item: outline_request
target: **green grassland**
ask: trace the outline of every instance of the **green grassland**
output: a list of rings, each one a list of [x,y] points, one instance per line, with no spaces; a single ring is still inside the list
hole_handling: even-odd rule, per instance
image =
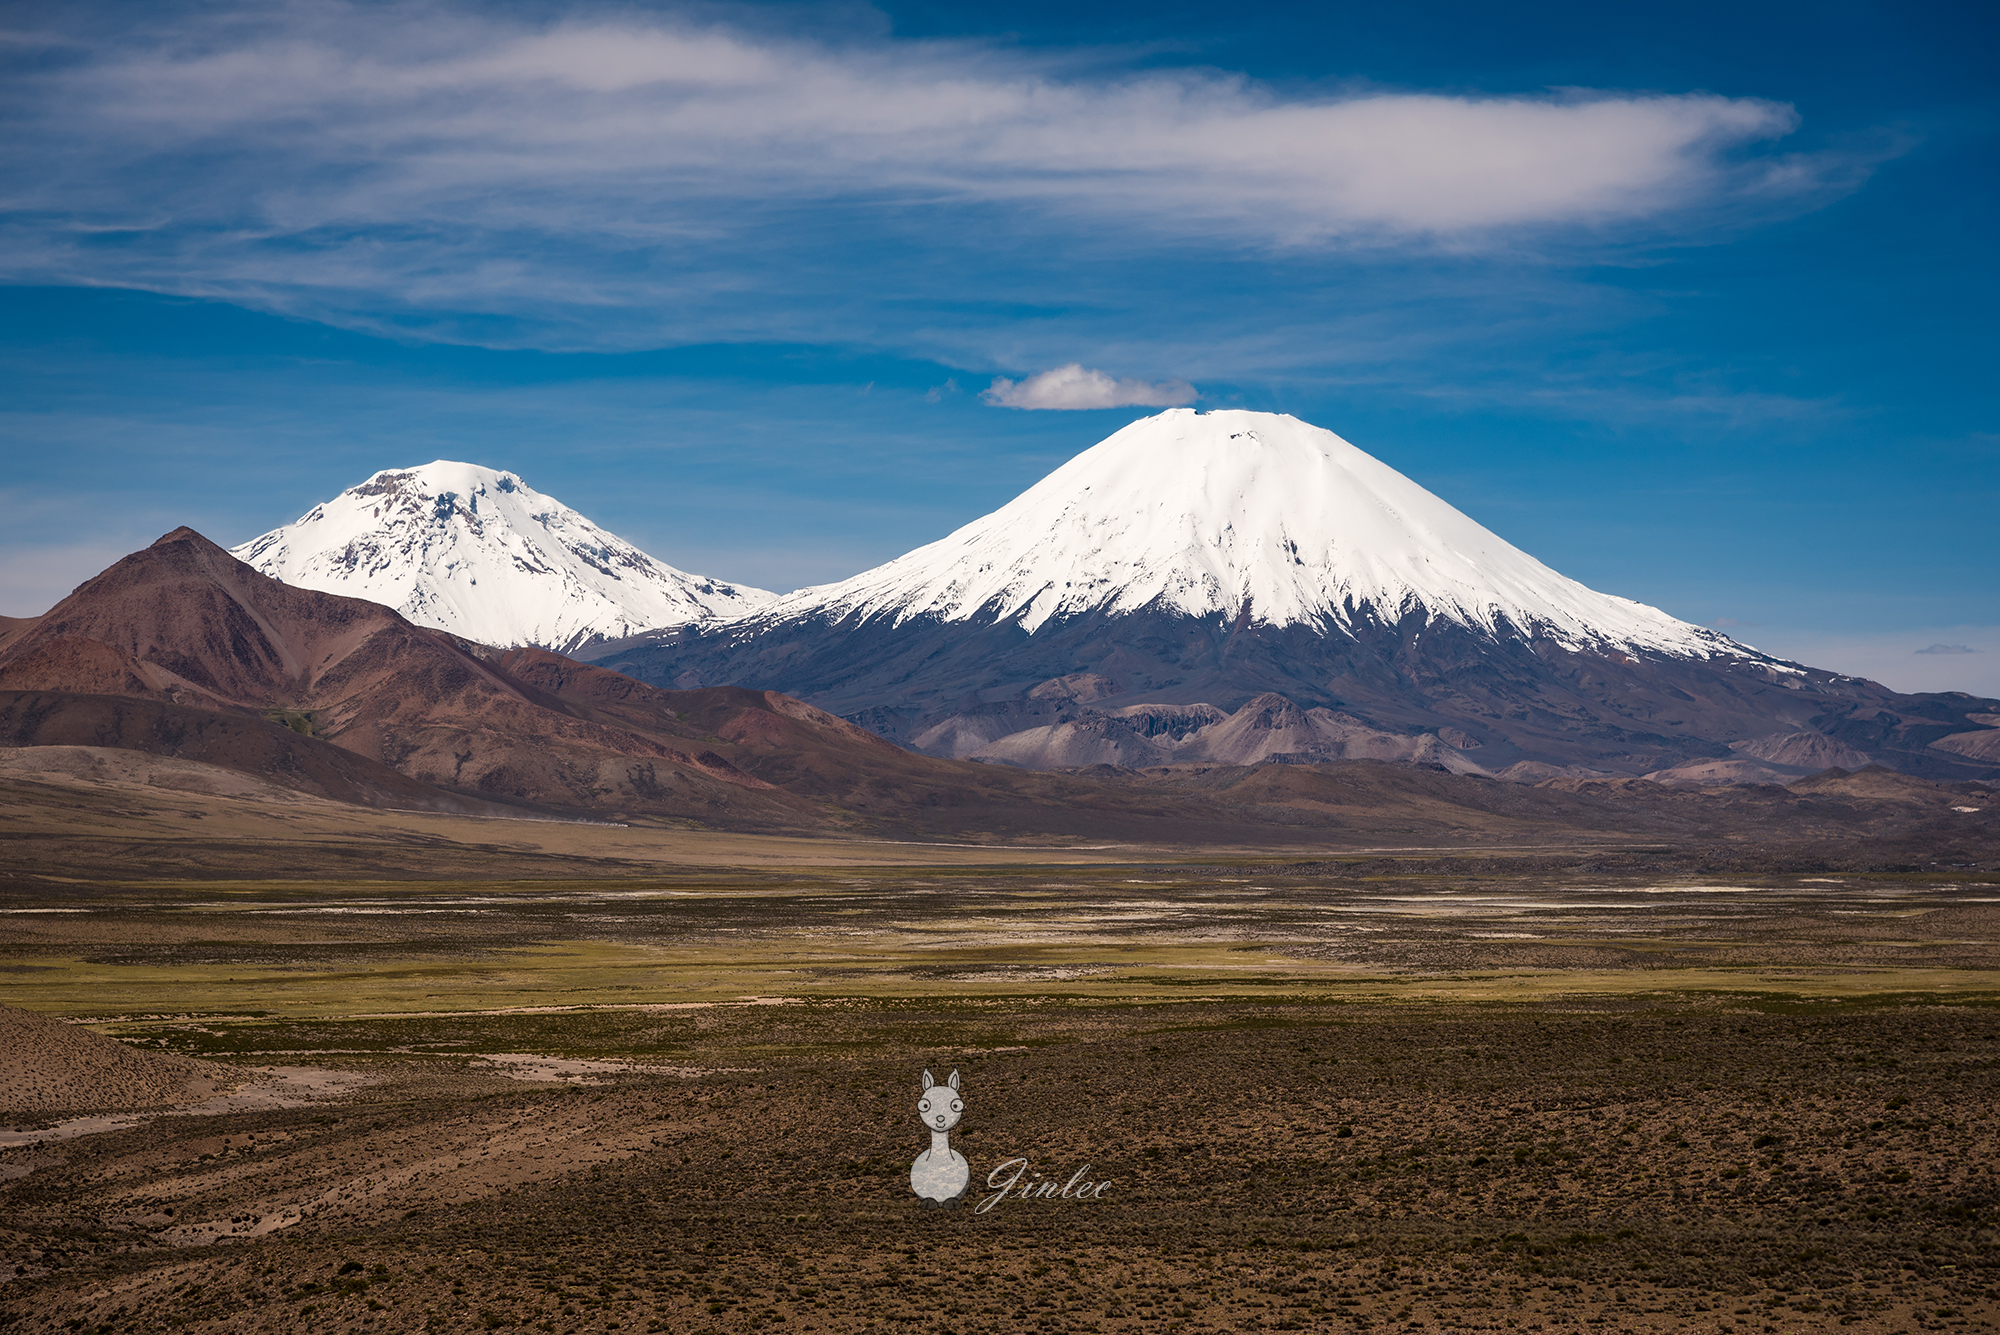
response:
[[[1849,998],[1877,995],[1981,996],[2000,992],[1991,879],[1911,875],[1732,878],[1689,876],[1615,884],[1598,874],[1515,875],[1509,859],[1456,875],[1386,866],[1237,861],[1173,867],[792,868],[719,877],[704,869],[618,881],[100,884],[90,896],[14,896],[0,922],[0,1003],[97,1021],[129,1033],[178,1016],[233,1023],[565,1009],[684,1007],[772,997],[802,1000],[1044,997],[1139,1003],[1217,998],[1486,1003],[1713,993]]]

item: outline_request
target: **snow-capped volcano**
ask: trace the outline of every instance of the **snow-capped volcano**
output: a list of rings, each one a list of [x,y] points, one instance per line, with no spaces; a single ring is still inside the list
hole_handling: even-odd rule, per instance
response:
[[[771,592],[682,572],[654,558],[555,500],[529,488],[516,474],[465,463],[437,461],[420,467],[382,470],[290,524],[231,549],[233,555],[265,574],[296,586],[367,599],[387,605],[415,623],[497,646],[537,645],[562,651],[592,639],[744,615],[772,601]]]
[[[1333,432],[1275,413],[1179,410],[1141,419],[1078,455],[1005,506],[920,549],[839,583],[797,591],[741,618],[683,627],[610,648],[598,661],[661,686],[741,685],[783,690],[930,753],[1032,765],[1300,762],[1371,756],[1513,775],[1585,771],[1643,774],[1735,755],[1730,742],[1780,736],[1833,737],[1877,759],[1900,746],[1919,770],[1950,768],[1922,739],[1869,730],[1884,688],[1781,661],[1652,607],[1592,589],[1560,574]]]
[[[1283,414],[1176,409],[1133,423],[1065,464],[1010,503],[942,539],[841,583],[800,590],[765,608],[757,620],[769,624],[810,615],[840,618],[1012,622],[1031,634],[1052,620],[1148,610],[1195,618],[1217,616],[1273,628],[1301,624],[1331,632],[1348,629],[1358,614],[1392,624],[1415,612],[1482,632],[1543,635],[1567,646],[1611,645],[1698,657],[1748,654],[1727,637],[1634,601],[1599,593],[1561,575],[1334,433]]]

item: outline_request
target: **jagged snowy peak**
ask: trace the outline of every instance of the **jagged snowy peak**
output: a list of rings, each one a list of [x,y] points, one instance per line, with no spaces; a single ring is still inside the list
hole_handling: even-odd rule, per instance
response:
[[[383,470],[288,525],[231,549],[236,557],[283,583],[382,602],[416,623],[500,647],[532,644],[564,651],[594,637],[614,638],[652,629],[740,616],[772,601],[771,592],[684,573],[648,555],[554,499],[536,492],[512,473],[459,462],[437,461],[421,467]]]
[[[1012,621],[1032,633],[1049,622],[1091,612],[1161,611],[1195,617],[1220,615],[1254,625],[1343,630],[1365,609],[1389,624],[1414,611],[1493,634],[1509,629],[1549,636],[1569,647],[1620,646],[1696,657],[1756,655],[1723,636],[1634,601],[1600,593],[1561,575],[1334,433],[1282,414],[1176,409],[1135,422],[1062,466],[1006,506],[921,549],[840,583],[801,590],[765,607],[756,625],[807,617]]]

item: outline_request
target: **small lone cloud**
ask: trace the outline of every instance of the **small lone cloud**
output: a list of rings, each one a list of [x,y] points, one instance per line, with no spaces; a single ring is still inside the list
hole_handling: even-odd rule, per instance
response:
[[[980,396],[988,405],[1024,409],[1083,410],[1132,406],[1171,407],[1192,403],[1198,396],[1196,389],[1185,380],[1175,379],[1155,383],[1134,379],[1115,379],[1101,371],[1071,363],[1016,381],[998,376]]]
[[[925,394],[925,401],[931,403],[937,403],[943,400],[947,395],[956,395],[962,392],[955,378],[949,378],[941,385],[932,387]]]
[[[1935,643],[1930,646],[1913,651],[1919,655],[1969,655],[1979,653],[1979,650],[1970,646]]]

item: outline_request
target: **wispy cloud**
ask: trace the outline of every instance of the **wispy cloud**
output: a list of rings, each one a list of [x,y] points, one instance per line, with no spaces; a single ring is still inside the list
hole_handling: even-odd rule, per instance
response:
[[[806,237],[873,238],[880,296],[895,301],[909,242],[933,258],[983,245],[982,227],[1042,238],[1109,229],[1127,244],[1193,245],[1214,252],[1417,244],[1472,250],[1531,230],[1644,226],[1729,202],[1810,196],[1833,180],[1834,167],[1760,152],[1799,123],[1789,106],[1748,97],[1590,92],[1493,97],[1411,93],[1322,96],[1283,92],[1231,74],[1091,66],[1088,53],[1026,54],[966,43],[808,40],[609,8],[536,23],[514,7],[229,4],[225,1],[104,25],[80,9],[49,60],[17,40],[6,92],[8,186],[0,199],[0,275],[15,280],[111,283],[229,299],[356,324],[476,343],[602,346],[736,335],[746,295],[775,296],[832,261]]]
[[[1914,653],[1920,655],[1948,656],[1967,655],[1979,653],[1981,651],[1969,645],[1959,644],[1934,643],[1926,647],[1915,650]]]
[[[1732,431],[1801,429],[1824,426],[1851,416],[1853,411],[1838,397],[1807,398],[1763,391],[1676,384],[1672,366],[1657,365],[1657,359],[1605,357],[1584,373],[1512,366],[1499,359],[1484,380],[1429,385],[1417,391],[1433,401],[1526,408],[1543,415],[1604,422],[1648,422],[1670,419],[1707,424]]]
[[[1083,410],[1134,406],[1167,407],[1189,404],[1198,397],[1196,389],[1184,380],[1172,379],[1156,383],[1132,378],[1114,378],[1101,371],[1071,363],[1016,381],[999,376],[980,396],[989,405],[1021,409]]]

